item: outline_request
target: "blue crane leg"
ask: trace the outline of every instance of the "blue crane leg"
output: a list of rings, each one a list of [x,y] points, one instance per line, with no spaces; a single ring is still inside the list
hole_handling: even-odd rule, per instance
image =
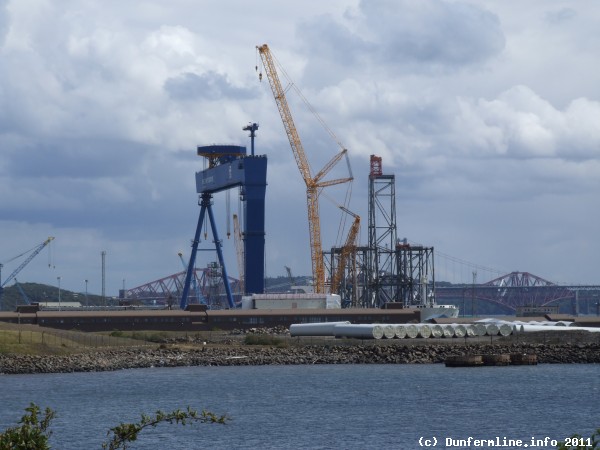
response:
[[[262,157],[255,158],[245,158],[245,185],[244,183],[246,205],[245,212],[244,248],[245,252],[245,290],[247,294],[258,293],[264,293],[264,272],[265,224],[265,203],[267,159]]]
[[[211,228],[218,257],[222,270],[222,274],[223,280],[228,302],[230,308],[235,308],[235,304],[233,298],[230,286],[227,272],[221,248],[222,244],[218,236],[218,233],[212,209],[209,202],[209,204],[207,207]]]
[[[198,222],[193,242],[192,243],[192,250],[190,255],[189,264],[188,264],[184,286],[180,303],[180,309],[184,310],[187,305],[190,284],[193,274],[193,270],[195,265],[195,261],[202,227],[207,207],[205,203],[210,204],[210,200],[211,194],[204,194],[202,196],[201,208]],[[208,197],[205,200],[205,195]]]

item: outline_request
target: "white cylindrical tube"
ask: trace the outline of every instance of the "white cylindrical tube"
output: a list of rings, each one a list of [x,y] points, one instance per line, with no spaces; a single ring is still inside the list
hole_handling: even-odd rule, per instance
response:
[[[473,337],[477,335],[474,325],[470,324],[466,325],[466,335],[469,337]]]
[[[429,325],[423,324],[419,324],[417,327],[419,336],[423,338],[427,338],[431,337],[432,333],[431,327]]]
[[[547,331],[562,331],[566,332],[575,331],[579,331],[600,332],[600,328],[592,327],[572,327],[552,326],[530,325],[525,324],[521,326],[521,331],[524,332]]]
[[[406,328],[406,335],[407,337],[412,339],[416,338],[418,334],[418,330],[416,326],[412,324],[408,324]]]
[[[477,337],[478,336],[484,336],[486,333],[486,327],[484,324],[480,323],[475,323],[474,325]]]
[[[507,336],[511,335],[513,331],[513,327],[510,325],[506,323],[504,323],[499,326],[499,334],[502,336]]]
[[[443,336],[443,330],[442,326],[436,324],[431,326],[431,336],[434,338],[439,338]]]
[[[402,339],[406,337],[406,326],[404,325],[395,325],[395,334],[397,338]]]
[[[443,334],[445,338],[449,338],[454,337],[455,333],[454,327],[451,325],[445,325],[441,328],[443,329]]]
[[[329,322],[313,323],[291,324],[289,329],[291,337],[302,336],[334,336],[334,326],[341,324],[350,324],[350,321],[344,321],[342,322]]]
[[[497,325],[493,323],[489,323],[485,325],[486,329],[486,334],[489,336],[494,336],[498,335],[499,329]]]
[[[394,338],[396,334],[395,331],[395,327],[392,325],[383,325],[383,337],[385,337],[387,339],[392,339]]]
[[[465,336],[467,332],[465,326],[461,324],[453,324],[451,325],[453,328],[455,337],[459,337],[460,338]]]
[[[334,337],[350,337],[370,339],[381,339],[384,334],[383,328],[381,325],[371,324],[339,324],[334,327]]]

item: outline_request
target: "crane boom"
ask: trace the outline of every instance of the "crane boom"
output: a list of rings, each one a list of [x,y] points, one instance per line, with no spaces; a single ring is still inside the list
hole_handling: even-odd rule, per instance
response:
[[[342,149],[314,178],[311,173],[311,169],[293,119],[275,64],[268,45],[256,46],[260,56],[278,109],[298,168],[306,185],[306,193],[308,213],[309,231],[314,290],[317,293],[325,293],[325,274],[321,238],[321,233],[319,209],[319,189],[324,187],[351,181],[352,177],[328,181],[320,181],[346,153],[346,149]]]
[[[36,247],[34,249],[32,253],[13,271],[1,285],[1,287],[5,286],[9,282],[16,277],[23,268],[38,254],[55,238],[53,237],[48,237],[47,239]]]
[[[268,46],[265,44],[257,48],[261,57],[279,112],[295,158],[299,169],[304,180],[308,184],[312,182],[312,177],[310,171],[310,167],[293,119],[289,106],[286,99],[284,90],[281,83],[272,57]]]

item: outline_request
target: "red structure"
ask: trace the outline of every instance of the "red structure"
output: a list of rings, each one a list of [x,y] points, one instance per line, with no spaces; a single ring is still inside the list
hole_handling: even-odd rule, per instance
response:
[[[145,284],[126,291],[124,300],[136,303],[166,305],[179,305],[178,300],[181,296],[187,272],[183,271]],[[213,309],[227,308],[227,297],[220,269],[216,263],[211,263],[208,268],[194,269],[193,274],[195,282],[190,290],[188,303],[197,304],[205,304]],[[229,276],[229,281],[234,297],[239,300],[240,295],[240,281]]]
[[[371,155],[370,158],[370,176],[372,177],[377,176],[381,176],[383,175],[382,170],[382,157],[377,156],[375,155]]]
[[[586,285],[559,285],[527,272],[513,272],[482,284],[466,284],[436,287],[436,296],[438,303],[451,302],[464,309],[478,312],[477,305],[483,302],[490,302],[504,307],[508,311],[516,311],[516,307],[527,306],[538,306],[555,305],[562,306],[563,312],[575,314],[582,313],[587,314],[594,313],[600,298],[600,286]]]

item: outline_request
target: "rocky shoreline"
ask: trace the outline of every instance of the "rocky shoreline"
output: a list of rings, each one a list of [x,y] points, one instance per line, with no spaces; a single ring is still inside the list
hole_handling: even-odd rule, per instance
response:
[[[473,354],[536,354],[539,364],[600,364],[600,343],[551,344],[523,343],[504,344],[456,345],[413,345],[409,346],[391,345],[305,345],[281,347],[243,346],[229,346],[185,348],[174,346],[113,348],[67,355],[20,355],[0,354],[0,374],[22,374],[109,371],[138,368],[192,366],[294,365],[313,364],[420,364],[443,363],[447,356]]]

